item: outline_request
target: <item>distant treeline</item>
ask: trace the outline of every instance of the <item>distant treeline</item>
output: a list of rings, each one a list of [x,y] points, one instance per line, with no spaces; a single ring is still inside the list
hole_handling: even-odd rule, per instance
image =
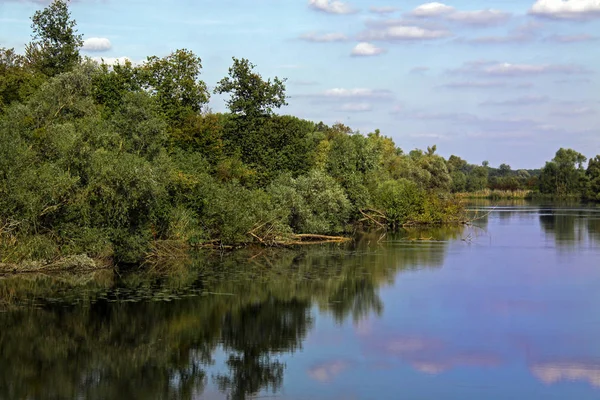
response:
[[[582,168],[585,158],[571,150],[559,150],[556,158],[540,171],[512,171],[506,164],[497,169],[471,165],[455,156],[446,159],[436,154],[436,147],[404,153],[392,140],[377,131],[363,135],[340,123],[332,126],[273,113],[286,104],[285,79],[263,79],[248,60],[235,58],[227,76],[217,83],[214,92],[228,95],[228,113],[213,113],[206,108],[210,94],[200,77],[202,60],[189,50],[178,50],[165,57],[150,56],[141,66],[126,62],[114,65],[99,64],[81,57],[82,35],[78,35],[66,2],[57,0],[32,16],[33,38],[22,55],[11,49],[0,49],[0,263],[17,263],[24,260],[55,259],[68,254],[81,254],[123,262],[137,262],[151,253],[181,245],[227,245],[254,242],[279,243],[300,233],[333,234],[351,231],[358,224],[395,228],[403,225],[457,223],[463,221],[462,207],[451,192],[476,191],[487,188],[512,189],[526,188],[548,193],[598,198],[600,190],[600,157],[590,161],[587,171]]]

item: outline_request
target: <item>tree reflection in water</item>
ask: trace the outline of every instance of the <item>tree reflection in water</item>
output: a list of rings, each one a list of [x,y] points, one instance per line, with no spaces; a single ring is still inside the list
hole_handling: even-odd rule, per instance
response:
[[[414,240],[426,236],[436,239],[461,236],[460,230],[439,230],[430,232],[410,231],[385,243],[378,242],[379,236],[365,236],[349,247],[328,246],[290,250],[251,249],[219,257],[201,256],[189,265],[170,265],[162,268],[118,275],[111,271],[75,277],[23,276],[0,280],[0,357],[0,399],[34,398],[39,399],[187,399],[198,398],[211,380],[229,398],[242,399],[265,390],[278,391],[282,386],[285,366],[279,356],[299,350],[313,324],[311,309],[315,305],[324,313],[330,313],[339,324],[350,318],[359,321],[372,313],[381,313],[383,305],[378,293],[380,286],[394,282],[400,270],[442,266],[447,242]],[[216,349],[225,351],[227,372],[209,373]]]

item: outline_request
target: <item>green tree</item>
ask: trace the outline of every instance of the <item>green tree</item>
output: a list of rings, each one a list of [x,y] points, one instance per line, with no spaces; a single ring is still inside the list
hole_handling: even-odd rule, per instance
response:
[[[498,169],[499,170],[499,174],[504,177],[509,175],[511,171],[511,169],[510,165],[504,163],[500,165]]]
[[[68,8],[67,1],[59,0],[54,0],[48,7],[35,13],[32,18],[33,41],[26,46],[26,55],[29,62],[47,76],[54,76],[71,69],[81,61],[79,50],[83,43],[82,35],[77,35],[76,21],[71,18]]]
[[[145,88],[155,95],[159,104],[167,117],[171,120],[180,121],[187,115],[191,113],[198,113],[209,100],[209,94],[205,83],[198,78],[202,67],[200,58],[190,51],[185,49],[179,49],[165,57],[161,58],[155,56],[149,57],[142,67],[140,72]]]
[[[561,148],[556,153],[555,157],[549,162],[547,162],[540,175],[540,192],[560,196],[579,194],[584,187],[585,171],[582,164],[586,161],[586,157],[574,150]]]
[[[32,70],[28,65],[25,58],[17,53],[12,49],[0,48],[0,114],[12,103],[18,101],[23,102],[40,87],[44,80],[42,75]]]
[[[464,160],[457,156],[453,155],[451,155],[448,160],[447,163],[448,168],[449,172],[459,171],[464,172],[468,171],[467,170],[467,165],[468,167],[467,161]]]
[[[285,84],[285,79],[282,80],[276,77],[271,82],[271,79],[264,81],[260,74],[254,71],[255,65],[251,63],[246,59],[238,59],[233,56],[233,65],[229,69],[229,76],[222,79],[217,85],[214,90],[215,94],[229,93],[231,98],[225,102],[232,114],[254,117],[268,115],[272,114],[274,108],[279,108],[286,105]]]
[[[128,59],[123,63],[118,62],[110,66],[103,62],[94,75],[93,80],[93,94],[97,103],[103,106],[108,114],[117,110],[122,104],[127,93],[142,91],[141,83],[139,77],[139,68],[135,67]]]
[[[590,159],[586,172],[589,182],[586,195],[586,198],[594,200],[600,200],[600,154],[595,157]]]
[[[467,179],[467,191],[472,192],[482,190],[486,188],[488,181],[488,168],[484,166],[474,166],[470,173],[468,174]]]

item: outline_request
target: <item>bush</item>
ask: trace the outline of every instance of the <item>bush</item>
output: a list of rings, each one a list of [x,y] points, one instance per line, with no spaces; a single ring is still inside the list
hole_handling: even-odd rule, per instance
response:
[[[274,182],[268,189],[277,208],[290,211],[287,218],[289,224],[296,233],[310,233],[321,234],[342,232],[347,224],[351,209],[351,204],[342,188],[333,178],[318,170],[313,170],[308,174],[297,178],[283,177]]]
[[[384,212],[392,228],[396,228],[410,221],[416,220],[423,211],[423,207],[425,200],[425,192],[415,183],[406,179],[400,179],[398,180],[389,180],[382,183],[378,186],[375,195],[375,205]]]

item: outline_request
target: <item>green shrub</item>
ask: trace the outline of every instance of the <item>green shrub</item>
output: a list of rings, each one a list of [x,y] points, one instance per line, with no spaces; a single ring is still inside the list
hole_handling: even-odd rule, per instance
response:
[[[351,208],[351,204],[342,188],[333,178],[318,170],[313,170],[308,174],[297,178],[283,177],[274,182],[268,189],[277,208],[290,211],[287,217],[290,226],[296,233],[310,233],[321,234],[342,232],[349,219]]]
[[[377,189],[374,197],[376,207],[384,212],[390,224],[394,229],[408,222],[416,219],[423,211],[423,207],[425,200],[425,192],[415,183],[406,179],[401,179],[397,180],[389,180],[380,184]]]

